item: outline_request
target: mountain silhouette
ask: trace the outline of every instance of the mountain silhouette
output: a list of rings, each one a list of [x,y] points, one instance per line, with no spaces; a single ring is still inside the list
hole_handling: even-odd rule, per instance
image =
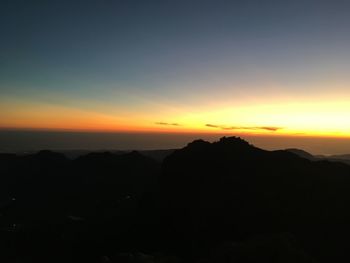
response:
[[[164,160],[162,178],[164,195],[167,201],[166,207],[177,233],[185,239],[179,242],[202,247],[215,245],[223,240],[230,240],[236,236],[236,241],[257,235],[265,235],[273,233],[292,233],[304,247],[315,255],[322,251],[321,259],[326,257],[324,252],[337,255],[339,260],[348,253],[339,249],[350,234],[349,222],[350,216],[348,209],[350,202],[350,166],[343,164],[324,161],[313,162],[287,151],[266,151],[259,149],[236,137],[223,138],[218,142],[210,143],[200,140],[189,144],[184,148],[175,152]]]
[[[61,154],[46,150],[27,155],[0,154],[1,179],[0,190],[0,240],[3,250],[0,256],[2,262],[187,262],[213,262],[217,263],[232,262],[349,262],[348,244],[350,233],[350,165],[312,158],[305,152],[293,149],[274,151],[262,150],[237,137],[224,137],[212,143],[197,139],[183,148],[176,150],[147,152],[150,158],[139,152],[98,152],[86,154],[72,160]]]

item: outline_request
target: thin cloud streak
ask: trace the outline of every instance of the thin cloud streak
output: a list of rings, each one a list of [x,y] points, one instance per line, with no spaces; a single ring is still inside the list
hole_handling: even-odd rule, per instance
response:
[[[175,123],[161,122],[155,122],[156,125],[173,126],[182,126],[178,123]]]
[[[249,126],[229,126],[221,125],[209,124],[205,124],[206,127],[215,128],[225,130],[262,130],[275,132],[284,128],[281,127],[269,126]]]

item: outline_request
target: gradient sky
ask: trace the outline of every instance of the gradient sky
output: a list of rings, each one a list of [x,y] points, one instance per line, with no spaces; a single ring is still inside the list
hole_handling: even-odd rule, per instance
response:
[[[350,30],[350,1],[265,0],[215,1],[165,0],[153,1],[139,0],[53,1],[1,0],[0,8],[0,129],[36,129],[94,131],[119,131],[199,132],[255,134],[329,136],[350,137],[350,132]]]

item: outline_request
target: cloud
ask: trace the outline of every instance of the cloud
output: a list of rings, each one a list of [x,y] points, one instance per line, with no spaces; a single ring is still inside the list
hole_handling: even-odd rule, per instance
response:
[[[206,127],[216,128],[224,130],[262,130],[275,132],[281,129],[283,129],[282,127],[268,126],[231,126],[221,125],[209,124],[205,124]]]
[[[270,131],[277,131],[284,128],[280,127],[276,127],[270,126],[265,126],[263,127],[257,127],[257,128]]]
[[[211,124],[206,124],[205,126],[213,128],[220,128],[220,126]]]
[[[180,126],[180,124],[176,123],[161,122],[155,122],[156,125],[173,126]]]

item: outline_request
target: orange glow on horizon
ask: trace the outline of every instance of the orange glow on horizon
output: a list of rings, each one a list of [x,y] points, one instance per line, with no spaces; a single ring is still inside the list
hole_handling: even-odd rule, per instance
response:
[[[151,108],[143,112],[129,112],[123,109],[113,111],[107,110],[87,110],[47,104],[26,104],[20,103],[0,106],[0,129],[19,129],[100,132],[132,132],[177,133],[200,133],[280,136],[344,137],[350,137],[350,124],[347,120],[350,115],[350,105],[347,98],[335,100],[325,100],[327,98],[299,101],[278,98],[274,100],[266,101],[255,101],[255,103],[249,103],[231,104],[237,106],[231,106],[227,103],[221,106],[214,105],[195,107],[174,111],[171,105],[167,111],[167,105],[162,105],[162,108]]]

